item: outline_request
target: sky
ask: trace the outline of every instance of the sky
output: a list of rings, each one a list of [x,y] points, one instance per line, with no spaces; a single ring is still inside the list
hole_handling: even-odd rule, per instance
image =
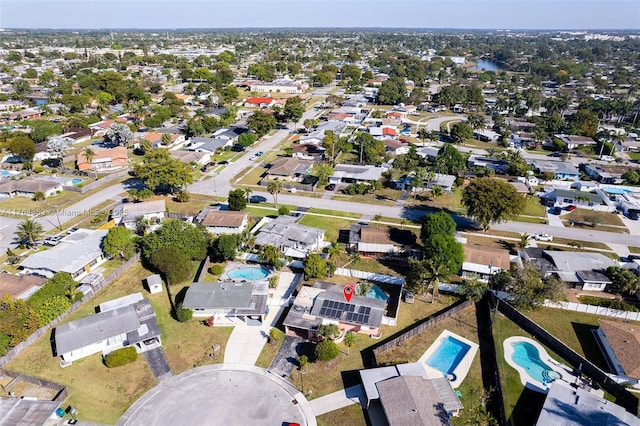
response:
[[[640,0],[341,0],[136,0],[0,0],[0,28],[50,28],[63,29],[128,28],[151,29],[207,28],[323,28],[332,27],[355,28],[427,28],[486,29],[640,29]]]

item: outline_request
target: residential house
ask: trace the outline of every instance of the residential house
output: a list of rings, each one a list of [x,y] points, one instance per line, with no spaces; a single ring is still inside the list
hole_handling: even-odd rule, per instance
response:
[[[475,130],[473,133],[473,138],[483,142],[496,142],[500,138],[500,134],[491,130],[487,129],[483,129],[485,130]]]
[[[24,109],[26,110],[13,111],[8,114],[3,114],[0,118],[0,123],[12,123],[18,121],[29,120],[33,120],[42,118],[42,114],[41,111],[34,109]]]
[[[293,216],[283,215],[271,220],[262,227],[256,237],[256,246],[272,245],[283,251],[284,255],[299,258],[304,258],[309,253],[322,249],[325,245],[324,239],[325,231],[321,229],[303,225],[296,223],[298,218]]]
[[[529,163],[533,166],[535,172],[539,174],[546,173],[554,173],[554,179],[561,180],[577,180],[579,177],[579,171],[571,162],[538,160],[534,160]]]
[[[554,266],[546,271],[546,276],[553,274],[573,288],[592,291],[605,291],[607,284],[612,283],[605,274],[606,269],[611,266],[618,266],[618,264],[610,258],[600,253],[582,252],[569,252],[545,250],[542,255]]]
[[[211,160],[211,155],[205,152],[187,151],[182,151],[174,150],[169,152],[170,156],[178,160],[183,163],[188,164],[192,164],[203,165],[208,164]]]
[[[222,128],[218,129],[213,133],[212,137],[217,138],[229,140],[232,144],[237,141],[239,136],[250,131],[249,127],[243,126],[231,126],[228,128]]]
[[[640,352],[640,329],[637,325],[626,322],[598,319],[599,327],[595,334],[603,354],[611,371],[626,383],[632,385],[636,385],[640,380],[640,359],[638,355]]]
[[[575,149],[584,146],[592,146],[597,144],[594,139],[590,137],[576,135],[556,134],[554,136],[566,144],[568,149]]]
[[[146,140],[150,142],[153,148],[170,148],[176,146],[185,141],[185,135],[181,134],[171,133],[149,132],[143,132],[138,135],[137,141],[135,145],[139,145],[142,140]],[[163,142],[163,135],[168,134],[168,138],[170,139],[167,143]]]
[[[93,137],[99,137],[104,136],[111,126],[115,123],[120,123],[125,124],[128,122],[126,118],[122,117],[119,117],[115,119],[109,119],[90,124],[89,127],[93,133]]]
[[[633,169],[629,167],[621,166],[611,166],[582,163],[580,166],[583,171],[592,179],[603,184],[621,184],[625,181],[622,177],[625,173]]]
[[[79,230],[63,238],[58,245],[47,250],[37,252],[30,255],[18,265],[24,272],[44,276],[49,278],[58,272],[69,272],[75,280],[79,281],[106,260],[102,250],[102,242],[107,233],[107,230],[99,230],[79,229]]]
[[[35,146],[35,154],[33,158],[33,161],[40,161],[47,160],[53,158],[53,156],[49,153],[48,148],[48,141],[42,141],[44,142],[36,143]]]
[[[587,389],[572,386],[563,380],[556,380],[550,387],[535,425],[542,426],[574,426],[597,425],[615,425],[640,426],[640,420],[636,415],[627,411],[622,407]]]
[[[14,297],[17,299],[26,300],[46,283],[47,280],[41,276],[25,274],[21,275],[15,275],[2,271],[0,274],[0,300],[6,294]]]
[[[362,165],[338,164],[334,166],[334,174],[329,177],[329,182],[334,184],[343,183],[351,183],[362,182],[367,183],[373,181],[378,181],[381,177],[383,171],[382,167]]]
[[[135,293],[105,303],[99,306],[97,314],[92,315],[60,325],[55,330],[55,353],[62,358],[61,366],[67,366],[77,360],[96,353],[101,353],[105,355],[120,348],[133,346],[139,354],[161,346],[161,332],[152,307],[149,301],[143,298],[141,293]]]
[[[327,131],[333,132],[336,138],[340,137],[347,126],[345,122],[337,120],[329,120],[325,121],[321,121],[315,129],[311,132],[305,135],[301,135],[298,142],[301,144],[307,144],[312,143],[318,145],[321,143],[325,136]]]
[[[510,165],[510,162],[507,160],[499,158],[494,158],[472,155],[467,159],[467,166],[470,168],[485,168],[494,170],[497,174],[503,174],[507,172]]]
[[[303,81],[292,80],[288,78],[278,79],[271,82],[256,82],[250,85],[250,89],[252,92],[273,93],[277,93],[300,94],[305,92],[310,86],[306,83],[301,82]]]
[[[507,271],[510,269],[511,257],[508,250],[504,249],[473,245],[469,244],[464,244],[464,259],[461,270],[460,277],[468,279],[477,278],[481,281],[489,281],[492,276],[502,271]]]
[[[71,145],[88,141],[93,137],[93,131],[89,128],[68,128],[65,133],[61,135],[61,138]]]
[[[314,340],[318,338],[317,329],[322,325],[336,324],[343,332],[351,331],[378,337],[381,335],[381,327],[387,304],[384,300],[357,295],[353,295],[349,303],[345,302],[343,291],[344,286],[327,283],[321,286],[317,283],[313,287],[303,286],[298,293],[290,311],[283,322],[287,335],[292,335]]]
[[[97,171],[105,171],[127,166],[129,162],[127,148],[123,146],[115,146],[117,147],[102,149],[92,149],[94,153],[93,158],[89,161],[86,156],[84,151],[79,152],[76,157],[76,165],[79,171],[84,171],[88,170]]]
[[[219,323],[227,324],[235,319],[239,319],[250,325],[260,325],[265,317],[268,294],[268,281],[247,281],[237,282],[229,281],[212,283],[208,282],[195,282],[188,288],[183,301],[183,308],[193,310],[193,317],[214,317],[214,324]]]
[[[450,418],[459,415],[459,411],[463,406],[447,378],[430,378],[421,364],[417,363],[408,363],[391,366],[360,370],[360,374],[367,402],[366,406],[369,410],[373,406],[381,408],[386,418],[386,423],[390,425],[452,425]]]
[[[385,255],[410,253],[414,248],[416,241],[415,234],[409,230],[404,230],[396,228],[374,228],[367,225],[355,224],[350,226],[349,235],[349,247],[359,253],[372,255]]]
[[[208,232],[216,235],[223,234],[241,234],[248,225],[248,213],[240,211],[220,210],[209,210],[200,223],[206,228]]]
[[[325,149],[318,146],[314,144],[292,144],[292,157],[299,160],[311,161],[315,164],[321,163],[324,159],[325,153]]]
[[[545,194],[540,197],[547,206],[552,207],[554,206],[577,205],[584,208],[588,208],[600,210],[606,210],[606,206],[603,199],[599,194],[588,192],[556,188]]]
[[[398,155],[408,154],[410,149],[410,145],[408,143],[399,141],[399,140],[391,138],[384,138],[383,142],[385,146],[385,149],[389,156],[394,157]]]
[[[62,184],[59,181],[47,180],[35,177],[26,177],[26,178],[15,180],[7,179],[9,178],[0,179],[0,199],[4,198],[25,197],[32,197],[37,193],[43,193],[47,197],[54,195],[63,190]]]
[[[276,104],[277,100],[273,98],[269,97],[251,97],[244,100],[243,105],[246,107],[267,108],[268,108]]]
[[[284,157],[276,160],[271,163],[269,168],[266,173],[266,181],[275,180],[279,180],[291,182],[302,182],[312,169],[314,163],[308,161],[290,157]]]
[[[215,154],[217,151],[222,150],[226,147],[231,147],[234,143],[229,139],[223,138],[192,137],[189,141],[187,145],[184,149],[188,151],[203,152],[211,154]]]
[[[432,147],[428,146],[430,147],[422,147],[417,149],[416,151],[417,155],[421,156],[421,157],[426,159],[431,162],[433,162],[437,159],[440,149],[439,147]]]
[[[111,213],[111,217],[114,221],[116,225],[122,225],[129,229],[133,230],[137,229],[138,218],[142,218],[157,224],[166,216],[166,207],[165,200],[157,200],[135,203],[124,203],[114,206]]]

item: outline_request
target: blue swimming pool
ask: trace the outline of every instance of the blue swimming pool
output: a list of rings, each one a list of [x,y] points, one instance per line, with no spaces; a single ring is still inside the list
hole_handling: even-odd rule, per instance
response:
[[[227,275],[230,279],[234,279],[238,280],[242,279],[250,281],[260,280],[265,278],[269,275],[268,271],[262,268],[258,267],[243,267],[234,269],[228,272]]]
[[[524,369],[531,378],[541,383],[549,383],[561,377],[560,374],[555,371],[549,366],[541,360],[538,350],[535,346],[527,342],[521,341],[512,344],[514,351],[512,359],[515,363]]]
[[[608,187],[609,188],[604,188],[604,191],[611,194],[626,194],[631,192],[630,190],[622,188],[618,188]]]
[[[0,170],[0,176],[6,177],[11,176],[13,176],[19,174],[19,172],[13,171],[4,170]]]
[[[470,349],[469,345],[450,336],[446,337],[438,348],[430,357],[426,362],[426,364],[442,372],[445,376],[452,374],[460,362]]]
[[[378,286],[374,284],[365,294],[366,297],[387,301],[389,300],[389,298],[385,292]]]
[[[82,182],[83,180],[79,178],[73,178],[71,182],[72,182],[73,185],[76,185]]]

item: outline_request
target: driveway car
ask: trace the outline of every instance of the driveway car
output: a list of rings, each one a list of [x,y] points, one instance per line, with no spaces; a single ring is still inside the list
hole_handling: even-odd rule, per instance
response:
[[[336,185],[334,184],[331,184],[327,185],[325,189],[329,191],[334,191],[336,189]]]
[[[546,241],[548,242],[553,241],[553,237],[551,235],[544,233],[540,233],[542,234],[534,234],[533,237],[535,240],[542,241]]]
[[[577,208],[577,206],[575,205],[570,205],[566,207],[566,210],[571,212],[572,211],[576,210]]]

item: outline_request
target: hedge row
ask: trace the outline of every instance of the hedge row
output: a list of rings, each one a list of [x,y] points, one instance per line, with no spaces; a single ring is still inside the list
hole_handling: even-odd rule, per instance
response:
[[[105,356],[105,363],[107,367],[112,368],[124,365],[133,362],[137,359],[137,351],[133,346],[129,346],[124,348],[118,349],[110,353]]]

